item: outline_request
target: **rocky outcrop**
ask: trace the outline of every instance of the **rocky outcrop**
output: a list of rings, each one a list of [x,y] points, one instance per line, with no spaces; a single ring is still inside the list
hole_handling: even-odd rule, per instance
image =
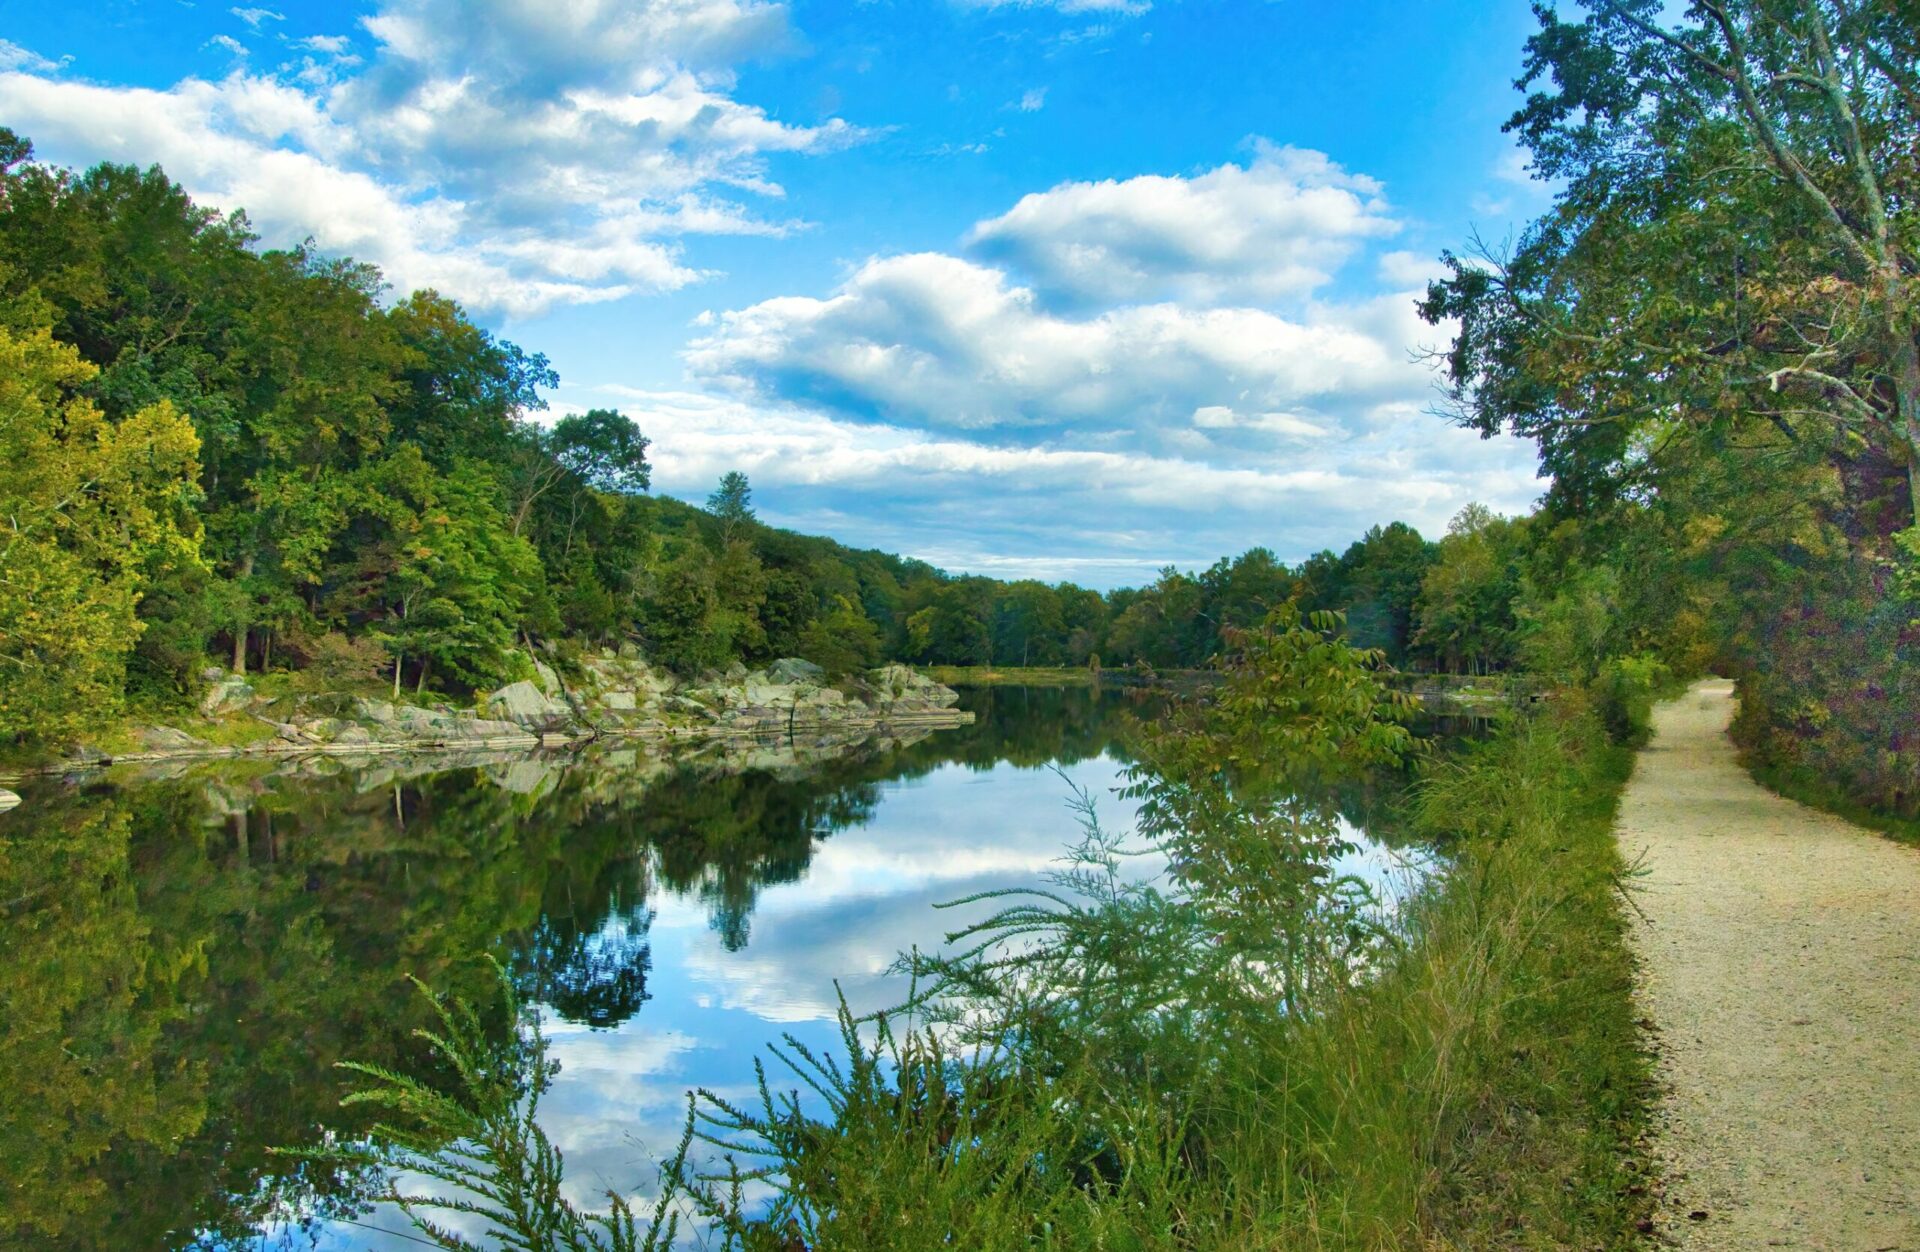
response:
[[[225,674],[215,669],[211,674],[213,683],[200,705],[200,713],[206,717],[216,717],[233,710],[245,708],[255,696],[255,688],[243,677]]]
[[[523,726],[550,726],[567,713],[581,729],[596,733],[690,732],[747,735],[790,734],[805,728],[923,722],[957,726],[972,718],[954,709],[958,694],[897,664],[834,683],[820,666],[796,657],[778,660],[756,671],[737,664],[723,672],[688,681],[654,669],[638,656],[607,653],[583,661],[577,680],[566,688],[570,704],[559,709],[553,700],[535,701],[529,696],[530,683],[517,683],[492,694],[488,704]]]
[[[888,665],[856,677],[833,680],[817,665],[799,658],[785,658],[753,671],[741,664],[693,680],[655,669],[629,648],[585,658],[565,679],[544,661],[533,660],[534,678],[509,684],[480,698],[474,708],[412,704],[331,693],[264,698],[245,679],[213,670],[202,709],[222,727],[221,740],[248,740],[229,747],[172,726],[147,726],[136,731],[137,751],[112,754],[112,760],[156,761],[174,758],[275,754],[357,757],[393,752],[551,748],[589,739],[645,737],[838,741],[882,731],[928,730],[970,723],[973,715],[956,709],[958,694],[902,665]],[[103,764],[107,755],[92,751],[60,765]]]
[[[21,802],[21,797],[17,794],[4,788],[0,788],[0,813],[18,806]]]
[[[192,751],[211,747],[205,741],[172,727],[162,725],[141,728],[137,736],[144,749],[156,752]]]
[[[528,728],[539,729],[558,726],[567,720],[571,712],[569,706],[554,699],[533,682],[519,681],[493,692],[486,700],[486,707],[496,718]]]

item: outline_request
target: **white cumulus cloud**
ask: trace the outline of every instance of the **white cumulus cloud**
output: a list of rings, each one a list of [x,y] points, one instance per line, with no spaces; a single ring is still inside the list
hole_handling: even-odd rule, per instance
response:
[[[749,474],[762,515],[779,525],[923,558],[946,568],[1012,577],[1070,578],[1097,587],[1141,583],[1168,563],[1192,567],[1261,543],[1294,561],[1326,546],[1343,547],[1372,523],[1401,517],[1436,535],[1461,506],[1477,499],[1509,512],[1522,510],[1541,492],[1530,447],[1511,441],[1486,442],[1403,401],[1373,406],[1347,424],[1302,420],[1276,444],[1272,430],[1257,432],[1258,445],[1232,453],[1212,444],[1188,453],[1011,442],[1000,432],[930,431],[901,424],[855,420],[803,404],[621,386],[563,394],[555,413],[612,405],[631,416],[652,439],[655,489],[698,502],[731,469]],[[1292,424],[1288,414],[1252,414],[1253,423]]]
[[[717,316],[709,330],[692,340],[684,356],[694,375],[744,391],[821,403],[888,420],[952,429],[1025,428],[1080,434],[1114,429],[1136,438],[1158,426],[1186,425],[1197,408],[1219,405],[1243,413],[1416,397],[1430,385],[1426,371],[1407,357],[1412,315],[1395,325],[1371,305],[1324,311],[1315,319],[1297,320],[1249,307],[1193,307],[1171,303],[1121,306],[1080,318],[1053,314],[1002,271],[941,253],[871,259],[828,298],[781,297]]]
[[[1040,192],[968,233],[974,256],[926,252],[868,258],[825,294],[790,294],[700,316],[682,359],[705,396],[626,392],[622,404],[658,442],[660,487],[697,499],[727,469],[748,471],[767,513],[787,525],[920,556],[955,569],[1080,580],[1100,586],[1142,581],[1164,564],[1195,565],[1260,544],[1293,561],[1397,517],[1436,534],[1460,507],[1474,499],[1519,512],[1542,490],[1531,446],[1508,438],[1484,441],[1430,413],[1435,381],[1424,351],[1450,334],[1419,319],[1414,295],[1432,266],[1410,251],[1380,253],[1364,268],[1351,262],[1397,230],[1381,185],[1318,154],[1263,146],[1251,161],[1186,178],[1152,175]],[[1339,275],[1347,280],[1339,300],[1318,294]],[[1062,255],[1076,237],[1097,259]]]
[[[62,68],[72,58],[64,58],[59,62],[53,61],[9,40],[0,37],[0,70],[15,71],[24,71],[40,74],[52,73]]]
[[[771,153],[821,153],[858,141],[862,133],[838,118],[807,127],[782,122],[734,96],[734,64],[794,47],[785,6],[760,0],[584,0],[559,6],[520,0],[384,0],[361,23],[375,45],[363,69],[344,36],[312,36],[295,43],[314,56],[273,74],[237,72],[215,82],[190,77],[164,90],[65,82],[41,60],[1,52],[0,111],[50,159],[76,165],[108,160],[161,164],[200,201],[224,208],[245,208],[270,244],[304,239],[378,263],[401,290],[430,284],[485,311],[533,314],[560,303],[585,303],[680,287],[704,275],[683,257],[685,236],[704,233],[782,234],[791,224],[763,218],[750,204],[782,194],[765,165]],[[252,27],[280,16],[266,9],[234,9]],[[240,57],[240,43],[223,35],[214,41]]]
[[[1399,228],[1377,180],[1348,171],[1321,152],[1260,144],[1248,165],[1227,164],[1193,177],[1147,175],[1121,180],[1067,183],[1023,197],[1009,212],[975,225],[966,240],[979,253],[1030,274],[1042,291],[1082,301],[1136,301],[1165,298],[1204,302],[1263,301],[1308,293],[1319,287],[1366,242],[1395,234]]]

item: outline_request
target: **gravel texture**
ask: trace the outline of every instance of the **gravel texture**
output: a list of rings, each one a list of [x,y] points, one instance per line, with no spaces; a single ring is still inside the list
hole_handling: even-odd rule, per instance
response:
[[[1641,863],[1635,943],[1642,963],[1639,1003],[1653,1023],[1665,1098],[1656,1118],[1654,1150],[1667,1178],[1656,1227],[1662,1241],[1692,1250],[1786,1248],[1920,1252],[1920,853],[1768,792],[1740,767],[1725,732],[1733,707],[1731,683],[1715,679],[1656,710],[1654,740],[1641,756],[1621,804],[1619,836],[1627,857]]]

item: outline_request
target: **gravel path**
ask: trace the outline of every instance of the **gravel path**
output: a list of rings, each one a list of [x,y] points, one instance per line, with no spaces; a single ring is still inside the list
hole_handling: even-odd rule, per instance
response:
[[[1920,853],[1760,788],[1739,766],[1725,732],[1733,707],[1731,683],[1709,680],[1655,712],[1655,739],[1642,755],[1622,802],[1618,831],[1625,853],[1649,871],[1634,899],[1645,915],[1634,928],[1642,965],[1639,1004],[1654,1023],[1666,1098],[1656,1120],[1655,1147],[1668,1179],[1657,1226],[1663,1240],[1691,1250],[1784,1248],[1920,1252]]]

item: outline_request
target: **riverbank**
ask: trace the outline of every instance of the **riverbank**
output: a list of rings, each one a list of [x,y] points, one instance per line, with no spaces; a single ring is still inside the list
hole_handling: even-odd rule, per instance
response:
[[[1123,668],[1098,670],[1073,667],[931,666],[926,673],[935,681],[953,687],[1016,687],[1021,686],[1114,687],[1167,686],[1180,691],[1202,690],[1218,682],[1218,672],[1207,669],[1144,670]],[[1416,697],[1428,712],[1443,715],[1495,716],[1545,700],[1544,685],[1524,675],[1500,674],[1471,676],[1409,671],[1383,671],[1381,676],[1387,686]]]
[[[946,1010],[861,1024],[845,1016],[841,1069],[822,1069],[805,1050],[789,1054],[796,1074],[767,1076],[764,1108],[710,1104],[703,1131],[765,1162],[772,1205],[743,1212],[715,1192],[699,1205],[746,1245],[803,1248],[1029,1248],[1037,1224],[1059,1249],[1121,1246],[1196,1252],[1270,1246],[1367,1249],[1512,1246],[1638,1248],[1654,1202],[1643,1155],[1651,1072],[1634,1015],[1614,811],[1632,751],[1611,742],[1582,697],[1567,697],[1514,721],[1497,735],[1432,764],[1410,803],[1416,827],[1445,851],[1440,870],[1410,895],[1355,908],[1334,881],[1303,889],[1313,911],[1263,922],[1286,936],[1282,969],[1209,964],[1211,947],[1239,924],[1205,899],[1131,887],[1097,871],[1113,839],[1088,826],[1087,872],[1026,912],[1018,897],[1002,898],[1036,982],[1002,983],[992,964],[948,967]],[[827,1124],[779,1094],[797,1076],[827,1094],[834,1114]],[[1299,850],[1312,849],[1337,810],[1303,795]],[[946,1031],[983,1020],[991,1024],[971,1047]],[[1199,983],[1181,972],[1183,952],[1206,974]]]
[[[1631,872],[1613,837],[1615,814],[1635,756],[1631,747],[1613,742],[1581,693],[1564,693],[1561,699],[1536,707],[1452,763],[1434,767],[1419,799],[1419,824],[1451,854],[1445,885],[1415,917],[1411,964],[1383,980],[1414,1006],[1404,1047],[1414,1057],[1430,1046],[1458,1054],[1422,1078],[1437,1103],[1430,1114],[1431,1175],[1415,1237],[1397,1246],[1513,1247],[1515,1232],[1526,1231],[1525,1247],[1640,1248],[1653,1203],[1645,1141],[1653,1095],[1650,1059],[1631,998],[1634,970],[1623,889]]]
[[[1124,669],[1100,670],[1076,667],[936,666],[927,667],[926,673],[933,680],[953,687],[1046,686],[1088,687],[1140,685],[1151,680],[1139,672]],[[1175,671],[1189,674],[1201,671]]]
[[[482,695],[466,708],[443,701],[410,704],[369,690],[294,691],[281,683],[212,671],[201,703],[192,714],[117,729],[53,760],[0,763],[0,778],[10,779],[118,764],[189,759],[328,756],[365,762],[386,755],[561,748],[605,740],[756,740],[776,737],[847,738],[889,730],[932,730],[970,724],[974,715],[956,708],[959,693],[904,666],[891,665],[832,681],[818,665],[788,658],[754,671],[737,664],[726,671],[689,680],[652,667],[636,655],[609,652],[583,660],[567,678],[542,661],[531,661],[532,677]]]

